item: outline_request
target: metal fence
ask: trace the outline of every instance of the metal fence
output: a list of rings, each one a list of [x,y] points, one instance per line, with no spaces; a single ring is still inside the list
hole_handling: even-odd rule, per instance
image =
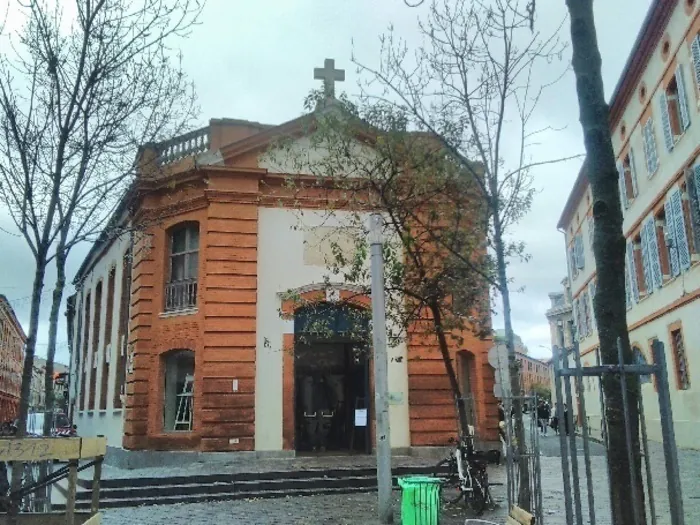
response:
[[[519,495],[522,481],[528,483],[529,500],[528,510],[535,516],[535,525],[543,525],[543,511],[538,420],[536,412],[538,404],[538,397],[535,395],[515,397],[505,395],[502,399],[505,415],[505,441],[504,446],[506,474],[508,509],[512,508],[512,504],[522,505]],[[507,417],[512,411],[515,406],[522,407],[526,405],[530,407],[531,416],[523,416],[525,441],[522,451],[516,438],[516,427],[512,417]],[[527,480],[521,480],[521,469],[527,469]]]
[[[618,361],[613,364],[601,364],[599,354],[595,366],[582,366],[578,344],[569,349],[553,348],[553,360],[556,396],[559,401],[555,415],[558,419],[566,519],[569,525],[594,525],[602,521],[601,506],[596,506],[596,494],[591,464],[591,447],[592,441],[586,407],[583,379],[591,377],[598,380],[601,421],[601,435],[606,454],[606,461],[608,469],[608,493],[610,493],[610,469],[613,458],[609,457],[610,437],[606,422],[606,400],[603,387],[603,379],[610,375],[618,376],[622,398],[627,459],[629,469],[631,508],[634,525],[657,524],[657,510],[647,434],[647,427],[640,381],[631,382],[630,376],[653,375],[656,379],[665,469],[668,491],[668,513],[671,525],[685,525],[682,494],[665,355],[663,344],[657,340],[652,343],[653,364],[624,364],[622,344],[618,340]],[[636,384],[637,391],[640,436],[634,436],[632,416],[629,412],[629,388]],[[574,430],[573,406],[573,388],[576,392],[581,430],[580,436],[574,431],[566,435],[565,426]],[[635,455],[640,455],[644,462],[643,479],[639,481],[635,461]],[[640,495],[631,487],[638,487],[640,482],[646,489],[646,496],[642,502],[638,501]],[[581,487],[580,462],[582,458],[585,477],[585,491]],[[587,516],[584,516],[582,492],[585,492]],[[634,446],[638,441],[642,451],[635,451]],[[570,408],[565,413],[562,402]],[[572,367],[570,361],[572,356],[574,361]]]

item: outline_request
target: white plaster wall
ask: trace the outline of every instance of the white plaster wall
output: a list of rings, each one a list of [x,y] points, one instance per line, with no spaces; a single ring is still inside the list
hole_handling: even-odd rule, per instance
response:
[[[660,45],[654,52],[612,136],[614,149],[618,157],[626,144],[621,136],[620,128],[623,122],[631,134],[628,143],[634,150],[639,194],[624,212],[623,230],[627,233],[638,220],[646,216],[645,210],[656,200],[669,181],[689,162],[698,163],[691,156],[700,143],[700,106],[690,50],[685,34],[699,12],[697,6],[690,17],[684,12],[684,2],[678,2],[666,29],[670,37],[672,54],[676,54],[676,65],[682,63],[691,119],[691,124],[675,145],[673,151],[668,152],[665,147],[657,98],[661,88],[660,82],[671,60],[664,62],[661,58]],[[665,346],[670,388],[677,442],[680,447],[700,448],[697,438],[700,428],[700,329],[697,322],[700,315],[700,300],[695,300],[639,327],[630,333],[630,342],[638,345],[645,354],[647,361],[651,362],[650,338],[658,338]],[[682,297],[700,288],[700,266],[695,265],[636,304],[628,311],[627,320],[630,325],[648,318]],[[639,99],[638,91],[642,81],[646,85],[651,103],[659,165],[657,172],[650,177],[647,172],[643,149],[640,117],[648,106]],[[673,355],[671,350],[668,326],[677,321],[681,321],[682,329],[691,376],[691,390],[678,390],[675,379]],[[660,432],[657,394],[652,384],[645,384],[643,390],[650,439],[660,441]],[[593,430],[600,432],[600,410],[598,381],[592,379],[585,382],[586,407]],[[582,352],[598,345],[598,336],[595,332],[580,342]],[[584,231],[587,273],[594,270],[591,246],[586,242],[587,236]],[[582,358],[584,366],[595,364],[595,356],[592,352]],[[580,275],[572,287],[575,298],[585,277]],[[585,196],[576,208],[582,218],[586,207]],[[566,234],[572,224],[575,230],[578,225],[575,212]]]
[[[280,319],[281,295],[288,290],[323,282],[328,270],[324,266],[304,265],[304,230],[293,228],[299,224],[299,211],[279,208],[259,208],[257,322],[256,385],[256,415],[255,436],[256,450],[282,450],[282,411],[283,333],[293,333],[293,322]],[[389,368],[389,390],[400,395],[403,401],[390,407],[391,437],[392,447],[406,447],[410,446],[408,407],[408,386],[406,348],[404,344],[389,350],[389,359],[401,357],[400,362],[392,361]],[[346,214],[339,212],[332,218],[312,210],[304,210],[303,223],[306,227],[323,226],[340,226]]]
[[[340,165],[336,166],[335,161],[338,155],[329,156],[328,149],[321,144],[314,144],[313,139],[307,135],[291,142],[283,147],[267,151],[261,154],[258,160],[259,167],[266,169],[271,173],[284,173],[324,175],[323,170],[324,163],[332,165],[339,169]],[[351,149],[353,161],[344,164],[344,173],[349,177],[363,176],[368,171],[360,168],[370,166],[375,162],[376,152],[356,141]],[[334,144],[336,150],[339,144]]]
[[[121,447],[123,431],[123,415],[121,409],[114,410],[114,393],[116,386],[116,372],[120,349],[118,339],[119,320],[124,256],[128,249],[130,241],[129,235],[126,234],[114,240],[108,248],[100,254],[99,259],[85,277],[78,290],[80,296],[75,307],[80,309],[75,318],[73,347],[71,351],[71,380],[78,387],[70,393],[75,396],[75,415],[74,422],[78,427],[79,436],[106,435],[109,446]],[[94,407],[100,406],[103,361],[106,357],[106,350],[109,350],[109,371],[106,410],[80,410],[81,373],[82,367],[86,367],[86,386],[88,393],[92,374],[96,375]],[[113,267],[115,271],[111,334],[105,334],[109,280],[109,272]],[[96,289],[98,282],[102,282],[102,300],[98,333],[94,334],[94,324]],[[82,351],[85,322],[89,327],[87,357],[85,363],[80,362],[81,370],[76,369],[76,353]],[[91,304],[89,319],[82,319],[79,332],[78,316],[84,317],[84,300],[89,292]],[[94,336],[98,338],[97,361],[93,363],[92,345]]]

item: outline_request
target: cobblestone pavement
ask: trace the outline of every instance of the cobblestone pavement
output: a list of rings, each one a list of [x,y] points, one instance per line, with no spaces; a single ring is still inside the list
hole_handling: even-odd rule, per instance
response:
[[[104,512],[104,525],[155,525],[244,524],[267,525],[376,524],[376,494],[352,494],[345,495],[296,497],[283,499],[267,499],[145,507],[124,509],[109,509]],[[567,525],[564,510],[564,495],[557,437],[551,435],[541,440],[541,461],[543,496],[544,525]],[[681,450],[678,455],[681,468],[686,525],[700,524],[700,451]],[[610,525],[605,456],[599,446],[592,446],[591,466],[595,499],[596,521],[597,525]],[[663,454],[660,445],[652,443],[650,451],[658,525],[670,525]],[[503,485],[492,488],[495,499],[501,503],[496,510],[488,512],[484,517],[497,523],[503,523],[506,515],[505,492]],[[447,508],[443,510],[441,525],[464,525],[465,516],[463,508]],[[588,523],[586,482],[583,458],[579,456],[581,498],[583,502],[584,523]],[[490,480],[503,482],[504,470],[501,466],[490,469]],[[395,513],[400,513],[399,494],[395,493]],[[400,522],[397,514],[396,524]]]

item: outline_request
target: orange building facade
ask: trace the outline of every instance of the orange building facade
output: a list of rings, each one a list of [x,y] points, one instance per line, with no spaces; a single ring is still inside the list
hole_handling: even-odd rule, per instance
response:
[[[0,423],[15,419],[18,415],[23,362],[23,350],[26,339],[26,335],[17,319],[11,306],[4,296],[0,294]]]
[[[277,126],[217,118],[209,126],[144,152],[157,159],[158,173],[143,172],[130,216],[125,211],[122,220],[148,226],[126,236],[96,243],[76,277],[75,312],[71,319],[74,335],[71,364],[71,406],[81,435],[106,434],[110,446],[133,450],[247,451],[282,453],[321,450],[371,450],[373,407],[371,349],[348,328],[365,320],[371,299],[351,286],[324,278],[323,254],[329,250],[329,238],[339,234],[340,226],[321,222],[320,213],[328,204],[328,194],[311,190],[292,192],[285,182],[292,174],[266,160],[266,151],[282,135],[304,143],[303,118]],[[446,445],[457,433],[455,404],[434,333],[413,334],[389,352],[390,419],[392,426],[392,447],[397,450]],[[493,341],[469,334],[451,351],[465,395],[473,401],[472,422],[483,441],[496,440],[497,410],[493,395],[494,373],[486,358]],[[316,315],[326,316],[334,328],[331,336],[303,343],[304,326]],[[299,227],[299,209],[310,227]]]

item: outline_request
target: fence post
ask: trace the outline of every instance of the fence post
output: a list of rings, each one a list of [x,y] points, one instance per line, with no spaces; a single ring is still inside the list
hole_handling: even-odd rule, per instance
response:
[[[657,366],[656,375],[660,414],[660,420],[666,469],[668,490],[671,521],[672,525],[685,525],[683,506],[682,490],[679,471],[672,407],[670,399],[669,386],[664,346],[659,340],[655,339],[652,344],[652,349],[654,361]]]
[[[558,431],[560,442],[560,448],[562,467],[562,474],[564,487],[565,510],[567,523],[573,523],[573,512],[571,498],[571,482],[569,470],[568,454],[567,445],[563,430],[564,426],[563,421],[564,413],[562,405],[563,401],[561,369],[561,356],[559,348],[556,345],[552,347],[555,385],[558,402],[556,406],[556,411],[558,422]],[[564,356],[567,352],[564,348]]]

